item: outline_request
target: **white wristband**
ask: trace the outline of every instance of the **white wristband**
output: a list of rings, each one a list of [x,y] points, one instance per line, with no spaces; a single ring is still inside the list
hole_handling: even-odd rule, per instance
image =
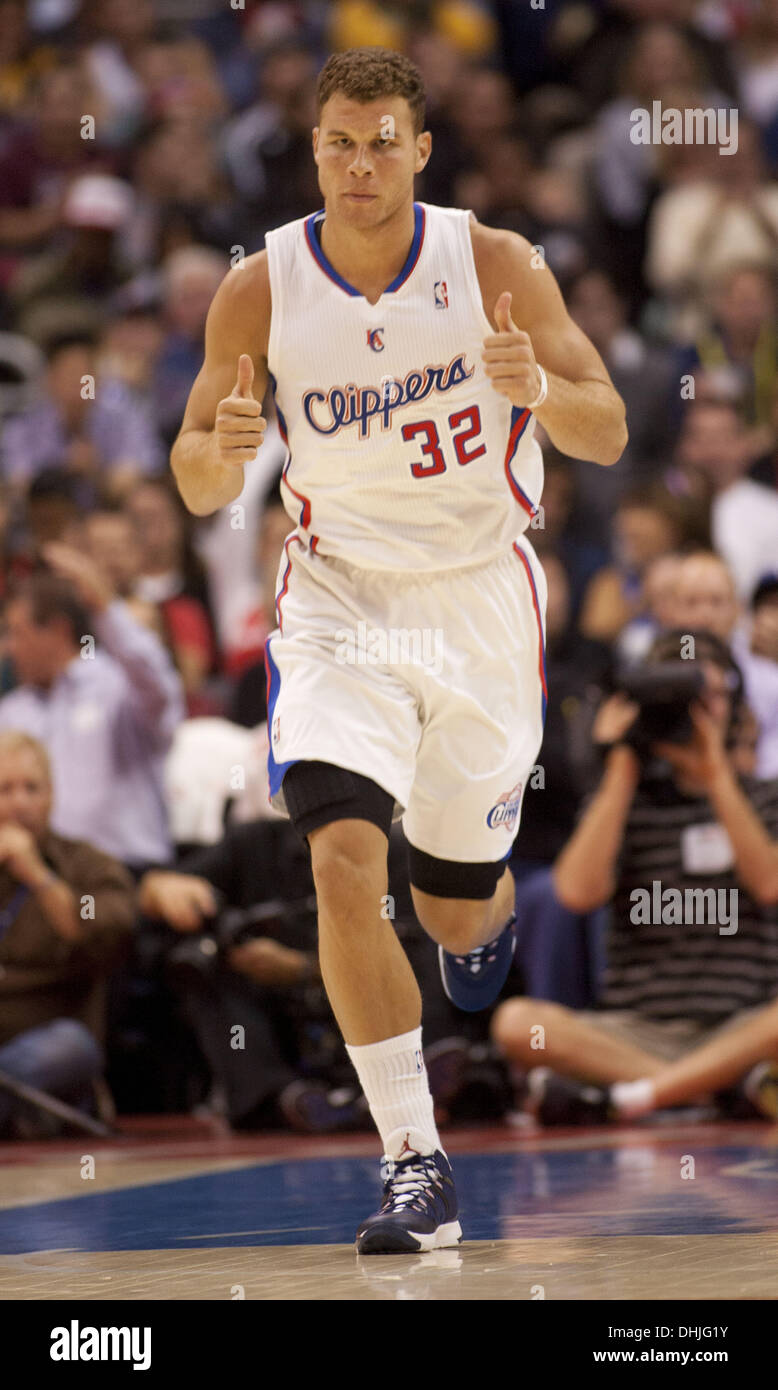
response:
[[[548,383],[546,374],[543,368],[540,364],[536,363],[536,367],[539,374],[541,383],[539,392],[534,401],[528,404],[525,408],[533,411],[542,404],[546,400],[548,393]]]

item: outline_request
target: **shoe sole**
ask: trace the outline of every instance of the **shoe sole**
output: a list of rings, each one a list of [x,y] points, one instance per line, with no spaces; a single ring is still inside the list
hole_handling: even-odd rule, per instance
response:
[[[444,1247],[457,1245],[463,1236],[460,1222],[454,1221],[440,1226],[432,1233],[421,1233],[390,1231],[378,1227],[368,1230],[356,1243],[357,1254],[403,1254],[425,1252]]]

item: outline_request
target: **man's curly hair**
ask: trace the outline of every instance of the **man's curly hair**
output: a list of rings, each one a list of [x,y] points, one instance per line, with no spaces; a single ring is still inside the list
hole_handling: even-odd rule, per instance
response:
[[[411,110],[414,134],[418,135],[424,129],[425,111],[425,93],[421,75],[417,67],[402,54],[379,47],[353,48],[330,56],[318,77],[317,94],[319,113],[332,95],[339,92],[356,101],[366,103],[384,96],[399,96],[405,98]]]

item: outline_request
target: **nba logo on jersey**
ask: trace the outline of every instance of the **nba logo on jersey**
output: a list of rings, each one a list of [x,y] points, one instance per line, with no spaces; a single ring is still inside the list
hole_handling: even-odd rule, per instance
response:
[[[374,351],[378,352],[384,350],[384,344],[382,336],[384,330],[382,326],[372,330],[367,329],[367,345]]]
[[[503,827],[509,830],[513,829],[516,823],[521,802],[522,783],[518,783],[510,792],[502,794],[487,814],[486,821],[489,828]]]
[[[444,309],[448,308],[448,299],[447,282],[444,280],[435,282],[434,286],[435,308]]]

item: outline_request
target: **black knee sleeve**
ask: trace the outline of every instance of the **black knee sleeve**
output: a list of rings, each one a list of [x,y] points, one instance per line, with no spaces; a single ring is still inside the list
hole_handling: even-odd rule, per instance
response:
[[[294,828],[303,840],[315,829],[336,820],[347,819],[361,819],[374,823],[389,839],[395,798],[371,779],[352,771],[324,762],[302,760],[294,763],[284,776],[283,791],[287,809]]]
[[[408,843],[408,865],[411,884],[419,890],[438,897],[469,899],[491,899],[508,861],[470,863],[444,860],[430,855]]]

